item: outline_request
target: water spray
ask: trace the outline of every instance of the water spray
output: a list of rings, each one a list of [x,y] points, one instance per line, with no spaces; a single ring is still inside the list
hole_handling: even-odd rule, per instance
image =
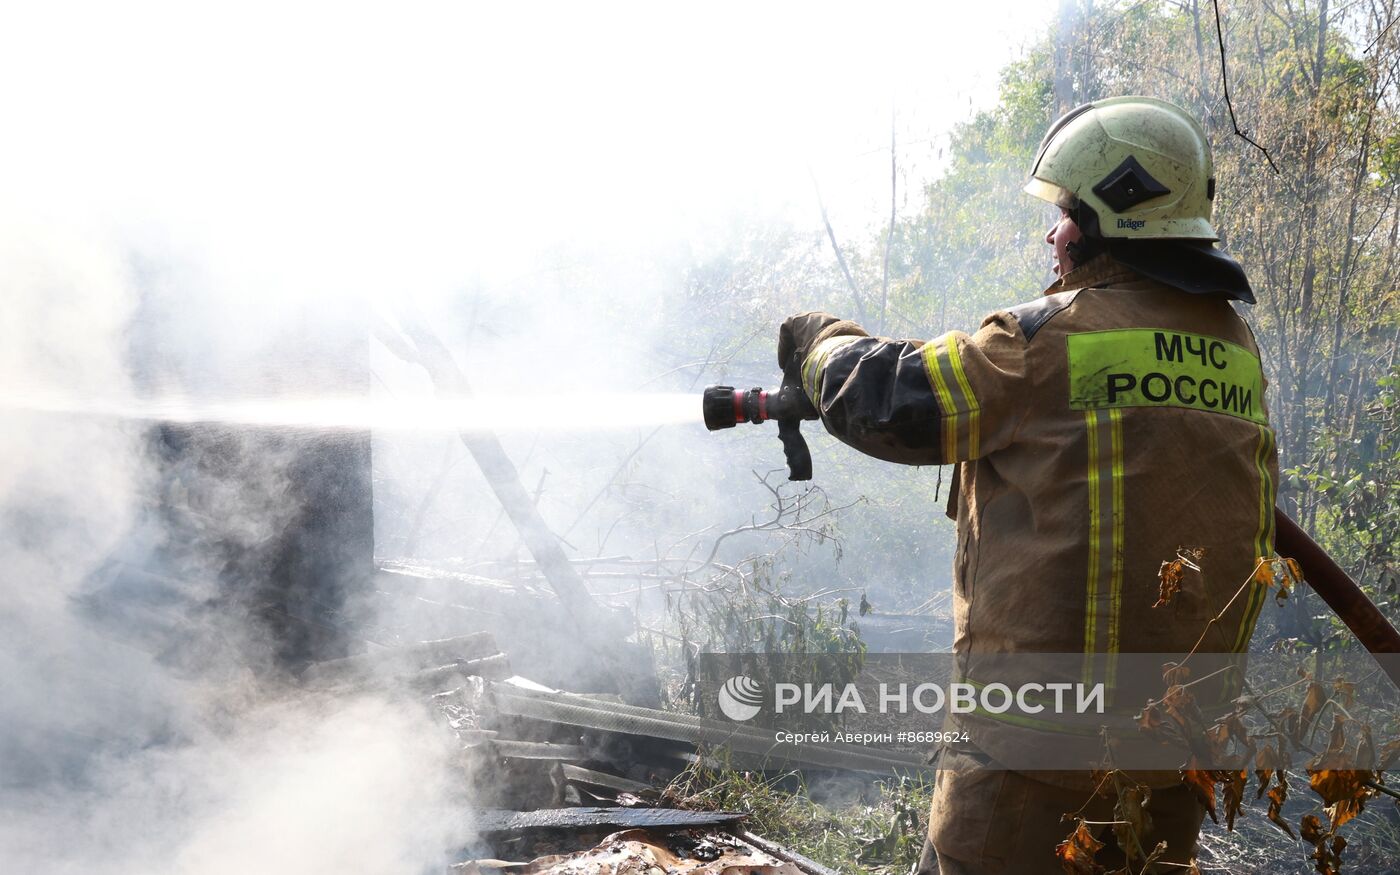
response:
[[[0,411],[82,416],[180,424],[212,424],[321,431],[354,430],[467,433],[525,431],[604,431],[695,422],[694,395],[685,393],[494,394],[460,398],[417,397],[395,398],[299,396],[209,400],[175,396],[137,398],[87,397],[50,392],[22,392],[12,396],[0,395]]]

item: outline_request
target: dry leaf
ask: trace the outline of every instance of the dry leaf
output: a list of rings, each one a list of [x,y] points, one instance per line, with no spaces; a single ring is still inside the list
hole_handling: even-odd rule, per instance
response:
[[[1292,588],[1303,581],[1301,569],[1297,562],[1291,558],[1279,557],[1265,558],[1259,556],[1249,582],[1268,588],[1278,587],[1275,596],[1276,602],[1280,604],[1289,597]]]
[[[1266,745],[1259,749],[1255,757],[1256,773],[1259,783],[1256,799],[1262,797],[1267,789],[1270,779],[1276,774],[1281,783],[1284,779],[1283,770],[1291,765],[1278,746]]]
[[[1168,607],[1181,590],[1185,572],[1188,569],[1199,573],[1201,569],[1199,564],[1205,553],[1205,549],[1201,547],[1190,548],[1178,547],[1176,559],[1162,563],[1159,569],[1159,596],[1152,608]]]
[[[1193,757],[1186,769],[1181,770],[1182,781],[1190,788],[1192,792],[1205,807],[1213,822],[1219,823],[1215,799],[1215,779],[1212,771],[1193,767],[1198,761]]]
[[[1324,756],[1334,756],[1339,755],[1343,752],[1345,745],[1345,725],[1348,719],[1342,714],[1337,712],[1334,716],[1334,721],[1329,736],[1328,746],[1324,752]]]
[[[1376,792],[1366,785],[1376,775],[1372,771],[1337,767],[1356,763],[1345,751],[1345,717],[1339,713],[1334,718],[1327,749],[1310,763],[1307,770],[1311,788],[1323,799],[1333,832],[1362,811],[1365,803]]]
[[[1185,684],[1189,681],[1192,675],[1191,668],[1187,665],[1179,663],[1165,663],[1162,668],[1162,676],[1164,685],[1168,687]]]
[[[1114,824],[1113,829],[1119,845],[1130,862],[1139,856],[1139,850],[1142,840],[1152,828],[1152,819],[1146,809],[1151,793],[1148,787],[1137,783],[1119,790],[1114,819],[1119,822]]]
[[[1148,872],[1153,866],[1165,853],[1167,849],[1167,841],[1160,841],[1149,854],[1142,866],[1140,872]]]
[[[1316,815],[1308,814],[1302,817],[1300,824],[1301,838],[1306,842],[1312,844],[1316,844],[1323,835],[1321,828],[1321,821]]]
[[[1212,762],[1224,757],[1226,753],[1230,736],[1228,726],[1218,722],[1204,733],[1210,753],[1210,758]]]
[[[1189,748],[1194,760],[1212,762],[1220,753],[1214,748],[1212,739],[1207,733],[1204,717],[1193,696],[1185,686],[1177,685],[1169,688],[1161,700],[1165,715],[1174,725],[1180,741],[1184,741]]]
[[[1222,798],[1225,808],[1227,830],[1233,831],[1233,826],[1236,816],[1240,813],[1247,779],[1247,769],[1225,771],[1218,774],[1222,775]]]
[[[1180,591],[1184,573],[1180,560],[1168,562],[1164,561],[1159,568],[1159,596],[1156,602],[1152,605],[1153,609],[1169,606]]]
[[[1272,586],[1274,581],[1274,572],[1272,564],[1272,560],[1261,557],[1257,559],[1255,568],[1250,578],[1250,582],[1267,588]]]
[[[1341,862],[1339,856],[1339,848],[1335,848],[1336,842],[1334,842],[1334,849],[1330,851],[1323,845],[1318,845],[1310,858],[1315,861],[1315,870],[1322,875],[1341,875]]]
[[[1340,854],[1345,845],[1345,840],[1332,831],[1322,832],[1320,820],[1315,815],[1309,814],[1303,817],[1300,824],[1301,839],[1314,846],[1314,852],[1310,857],[1315,863],[1315,870],[1322,875],[1339,875],[1341,865]],[[1331,838],[1331,847],[1327,844]]]
[[[1275,595],[1276,603],[1280,604],[1289,597],[1292,588],[1303,583],[1304,579],[1300,565],[1293,558],[1283,558],[1284,572],[1278,579],[1278,591]]]
[[[1242,719],[1242,712],[1237,710],[1222,717],[1207,733],[1207,738],[1211,745],[1213,762],[1223,759],[1228,749],[1229,742],[1234,741],[1244,754],[1243,762],[1247,763],[1254,754],[1255,746]]]
[[[1177,684],[1168,688],[1161,701],[1167,714],[1184,732],[1189,729],[1196,730],[1191,734],[1198,734],[1204,730],[1204,718],[1196,704],[1194,697],[1185,686]]]
[[[1335,694],[1342,699],[1343,705],[1348,708],[1352,707],[1354,702],[1355,688],[1355,683],[1349,682],[1342,679],[1338,679],[1333,681],[1333,689]]]
[[[1321,685],[1314,681],[1308,685],[1300,719],[1300,724],[1303,732],[1307,732],[1324,704],[1328,701],[1328,696],[1325,690]]]
[[[1288,739],[1292,741],[1295,748],[1302,745],[1300,724],[1298,712],[1290,708],[1286,708],[1275,717],[1275,723],[1282,727]]]
[[[1155,704],[1150,704],[1137,715],[1137,722],[1139,730],[1153,737],[1158,738],[1164,737],[1164,719],[1160,708]]]
[[[1365,783],[1372,778],[1373,772],[1350,769],[1327,769],[1315,770],[1309,769],[1310,786],[1326,803],[1325,809],[1333,829],[1339,828],[1362,811],[1365,803],[1375,792]]]
[[[1057,845],[1055,853],[1066,875],[1103,875],[1105,869],[1094,860],[1095,854],[1104,846],[1088,829],[1081,818],[1077,822],[1076,830],[1064,841]]]
[[[1270,800],[1267,816],[1269,820],[1281,828],[1291,837],[1297,838],[1290,825],[1281,817],[1281,810],[1287,799],[1287,785],[1280,771],[1278,782],[1267,792]]]

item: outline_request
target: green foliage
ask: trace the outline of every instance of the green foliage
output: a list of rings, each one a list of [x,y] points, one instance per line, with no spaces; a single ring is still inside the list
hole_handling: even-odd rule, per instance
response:
[[[1010,162],[1024,172],[1046,130],[1046,120],[1053,115],[1054,104],[1052,83],[1048,73],[1050,61],[1046,47],[1042,46],[1029,53],[1026,58],[1012,63],[1001,73],[999,101],[995,108],[977,114],[972,121],[958,126],[951,137],[951,148],[957,168],[944,181],[956,185],[958,169],[994,161]]]
[[[1053,102],[1046,53],[1042,48],[1003,72],[999,105],[956,127],[950,139],[951,162],[947,173],[927,187],[922,212],[902,223],[896,239],[903,245],[895,278],[906,292],[900,301],[908,322],[923,328],[925,337],[953,328],[972,331],[986,313],[1034,297],[1049,281],[1043,236],[1049,211],[1021,191],[1031,160],[1052,114]]]
[[[926,833],[933,788],[927,781],[904,778],[884,780],[873,787],[873,800],[840,805],[826,805],[813,802],[804,780],[798,772],[773,775],[737,770],[724,761],[719,767],[704,764],[708,758],[702,758],[667,787],[666,796],[679,806],[704,810],[742,811],[749,815],[748,827],[761,835],[779,836],[785,845],[836,870],[861,875],[903,875],[919,858]]]
[[[698,679],[700,668],[694,658],[698,652],[725,654],[730,664],[720,677],[704,678],[711,688],[733,675],[743,673],[768,688],[779,680],[788,682],[843,685],[854,681],[863,669],[866,646],[860,638],[856,612],[847,598],[829,599],[783,595],[784,577],[774,577],[771,556],[755,560],[751,572],[738,577],[734,586],[725,586],[723,577],[713,585],[688,595],[675,611],[682,631],[689,682]],[[766,725],[785,725],[784,718],[810,725],[822,715],[793,714],[777,715],[764,710],[757,719]],[[829,729],[839,724],[839,715],[831,714]],[[702,710],[704,702],[694,701],[690,704]]]
[[[1339,475],[1337,466],[1318,464],[1289,470],[1289,475],[1300,480],[1311,495],[1316,496],[1319,508],[1315,526],[1320,544],[1341,564],[1357,577],[1359,585],[1388,618],[1400,617],[1400,367],[1378,382],[1376,397],[1366,408],[1376,431],[1362,439],[1372,446],[1349,446],[1344,435],[1332,431],[1318,441],[1326,454],[1354,453],[1357,461],[1346,464]],[[1314,639],[1305,643],[1324,649],[1354,649],[1360,646],[1336,616],[1324,611],[1310,630]]]
[[[1394,187],[1400,180],[1400,132],[1379,138],[1374,149],[1370,171],[1373,175],[1372,184],[1378,191]]]
[[[751,573],[745,576],[733,587],[715,587],[690,596],[683,626],[688,638],[708,650],[727,653],[863,655],[864,651],[848,599],[844,597],[826,601],[805,596],[788,596],[783,594],[784,577],[774,577],[771,556],[757,559]]]

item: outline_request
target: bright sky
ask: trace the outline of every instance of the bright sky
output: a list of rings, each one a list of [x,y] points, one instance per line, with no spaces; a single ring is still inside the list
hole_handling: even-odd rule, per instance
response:
[[[308,282],[459,284],[463,278],[509,276],[535,251],[560,241],[632,249],[640,242],[673,240],[744,210],[818,222],[807,166],[819,177],[834,222],[848,233],[878,224],[888,210],[888,148],[893,110],[907,188],[937,169],[937,136],[995,98],[996,74],[1048,21],[1055,4],[1028,0],[965,3],[707,3],[331,3],[11,3],[0,17],[0,211],[94,223],[129,238],[167,240],[219,271],[278,286]]]

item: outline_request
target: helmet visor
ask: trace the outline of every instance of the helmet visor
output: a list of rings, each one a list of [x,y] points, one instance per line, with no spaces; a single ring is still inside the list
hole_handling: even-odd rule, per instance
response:
[[[1070,191],[1060,186],[1032,177],[1024,187],[1024,191],[1034,197],[1051,203],[1066,209],[1071,209],[1077,204],[1078,198]]]

